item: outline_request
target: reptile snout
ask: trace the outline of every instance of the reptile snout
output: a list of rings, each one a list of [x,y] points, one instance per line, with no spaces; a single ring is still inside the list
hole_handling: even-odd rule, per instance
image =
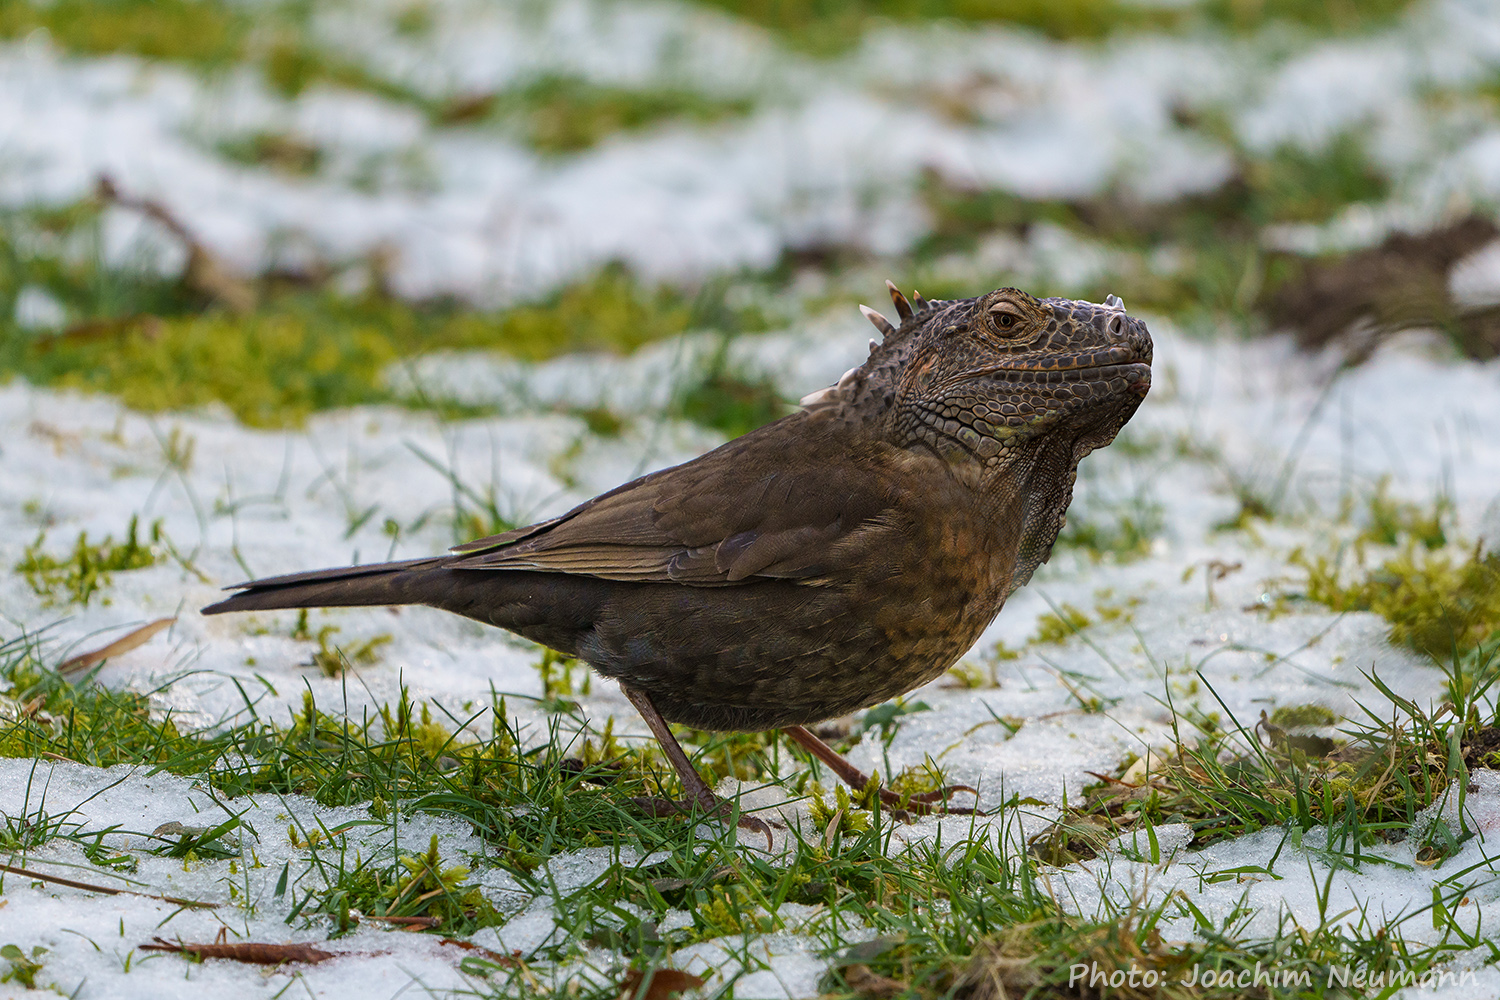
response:
[[[1127,314],[1123,301],[1116,296],[1110,294],[1095,315],[1095,327],[1116,350],[1123,348],[1130,359],[1125,367],[1126,391],[1144,398],[1151,386],[1150,366],[1153,356],[1153,342],[1144,322]]]

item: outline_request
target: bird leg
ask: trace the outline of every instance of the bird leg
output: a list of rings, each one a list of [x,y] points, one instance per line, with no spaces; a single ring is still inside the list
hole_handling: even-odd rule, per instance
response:
[[[937,790],[905,797],[881,786],[878,791],[880,802],[898,818],[908,818],[906,810],[920,814],[940,813],[973,814],[978,810],[970,808],[949,808],[945,802],[954,792],[965,791],[978,796],[977,790],[967,785],[949,785]],[[863,792],[870,784],[871,778],[865,774],[803,726],[787,726],[781,730],[826,765],[847,785],[858,792]]]
[[[629,686],[621,682],[621,690],[636,708],[652,731],[677,773],[690,801],[679,801],[657,798],[638,798],[633,801],[654,815],[660,816],[686,811],[694,804],[727,822],[734,813],[730,803],[717,797],[698,773],[646,692]],[[769,826],[761,819],[741,813],[737,821],[737,827],[764,835],[767,841],[767,850],[772,850],[772,834]]]

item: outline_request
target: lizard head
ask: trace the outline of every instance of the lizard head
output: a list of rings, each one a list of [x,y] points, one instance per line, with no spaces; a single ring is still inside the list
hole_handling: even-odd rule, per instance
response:
[[[876,423],[891,444],[936,455],[995,507],[995,516],[1021,524],[1014,587],[1023,583],[1047,556],[1063,524],[1079,461],[1091,451],[1108,445],[1141,404],[1151,385],[1152,340],[1143,322],[1126,314],[1123,302],[1111,295],[1101,304],[1058,298],[1039,299],[1011,287],[969,299],[927,302],[917,295],[915,308],[891,285],[892,298],[902,321],[898,328],[870,309],[865,313],[885,335],[881,343],[872,342],[869,359],[833,387],[804,401],[814,411],[835,402],[846,416]]]

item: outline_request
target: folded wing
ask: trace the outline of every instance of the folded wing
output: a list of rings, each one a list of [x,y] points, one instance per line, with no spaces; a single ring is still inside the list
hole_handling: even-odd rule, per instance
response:
[[[449,568],[468,570],[524,570],[577,574],[622,581],[669,582],[705,587],[741,584],[760,578],[814,580],[858,563],[861,556],[892,530],[891,509],[895,503],[891,450],[867,446],[860,455],[847,455],[833,438],[799,456],[797,469],[787,468],[785,455],[772,453],[776,440],[753,434],[724,446],[732,461],[687,464],[650,475],[605,494],[552,521],[458,546]]]

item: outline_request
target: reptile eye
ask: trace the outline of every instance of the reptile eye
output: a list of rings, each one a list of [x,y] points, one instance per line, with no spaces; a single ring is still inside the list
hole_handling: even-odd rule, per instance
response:
[[[990,308],[989,312],[994,326],[997,330],[1008,334],[1012,332],[1020,325],[1022,318],[1015,306],[1008,302],[1000,302]]]

